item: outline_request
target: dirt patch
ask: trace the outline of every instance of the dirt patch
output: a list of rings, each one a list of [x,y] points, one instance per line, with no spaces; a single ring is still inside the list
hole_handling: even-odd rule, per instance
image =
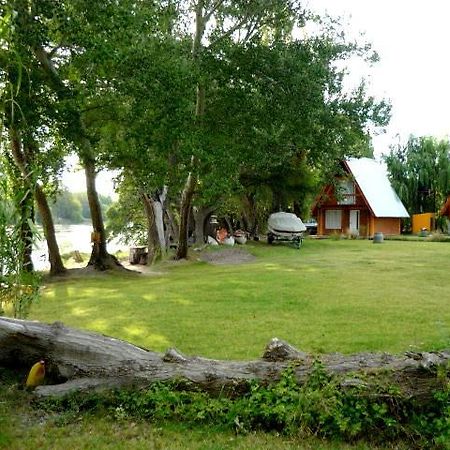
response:
[[[87,266],[71,268],[61,275],[51,276],[48,274],[44,274],[44,280],[53,282],[64,281],[70,279],[103,277],[112,273],[127,273],[133,275],[159,276],[167,273],[164,268],[176,265],[182,265],[191,263],[199,260],[216,265],[232,265],[249,263],[255,260],[256,257],[243,248],[235,246],[235,247],[226,248],[222,247],[216,248],[204,248],[201,252],[191,251],[188,259],[178,260],[168,259],[156,266],[138,265],[131,265],[127,260],[121,261],[122,266],[118,266],[106,271],[101,271],[97,270],[92,266]]]
[[[237,247],[232,247],[234,248],[222,249],[215,251],[211,251],[203,252],[200,256],[200,260],[213,264],[220,265],[230,265],[248,263],[253,261],[257,258],[245,250],[245,249]]]

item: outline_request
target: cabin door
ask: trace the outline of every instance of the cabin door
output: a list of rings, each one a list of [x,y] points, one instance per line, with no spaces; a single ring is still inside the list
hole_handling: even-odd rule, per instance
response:
[[[360,211],[358,210],[350,210],[349,219],[349,229],[351,233],[359,233],[360,223]]]

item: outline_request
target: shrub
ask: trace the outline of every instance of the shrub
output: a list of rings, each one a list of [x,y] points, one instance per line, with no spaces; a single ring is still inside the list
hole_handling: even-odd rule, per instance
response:
[[[123,390],[101,395],[72,396],[56,401],[46,401],[45,407],[65,412],[67,417],[68,410],[78,413],[94,410],[105,412],[116,420],[135,418],[154,421],[174,421],[233,429],[238,433],[249,432],[254,430],[273,431],[289,435],[301,433],[348,441],[368,438],[377,443],[401,439],[406,440],[414,446],[445,446],[450,440],[450,392],[445,382],[443,389],[435,393],[433,400],[424,405],[402,396],[395,386],[380,386],[368,393],[363,383],[343,389],[337,377],[328,374],[320,363],[315,363],[309,379],[302,385],[296,383],[293,366],[285,370],[278,382],[268,385],[255,382],[250,384],[247,394],[233,399],[225,396],[211,396],[192,387],[175,383],[155,383],[143,390]]]

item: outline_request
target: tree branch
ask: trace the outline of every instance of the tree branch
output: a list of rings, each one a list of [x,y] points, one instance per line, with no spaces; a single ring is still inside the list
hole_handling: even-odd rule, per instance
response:
[[[39,45],[35,47],[34,46],[33,51],[35,55],[45,72],[49,77],[51,81],[53,86],[59,95],[63,95],[65,97],[70,97],[71,93],[70,89],[65,85],[61,79],[57,70],[49,54],[45,50],[42,46]]]
[[[219,7],[223,4],[224,0],[216,0],[213,4],[210,11],[209,12],[205,12],[204,17],[204,22],[207,23],[215,12],[217,11]]]
[[[226,32],[210,43],[209,48],[212,48],[220,42],[230,36],[237,30],[243,26],[248,20],[249,19],[249,15],[245,15],[242,19],[229,29]]]

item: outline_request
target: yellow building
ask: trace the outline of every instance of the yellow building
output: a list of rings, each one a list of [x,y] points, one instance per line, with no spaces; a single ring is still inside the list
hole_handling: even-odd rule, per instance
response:
[[[412,215],[412,233],[417,234],[424,229],[427,231],[431,231],[435,229],[435,213],[423,213],[421,214],[416,214]]]

